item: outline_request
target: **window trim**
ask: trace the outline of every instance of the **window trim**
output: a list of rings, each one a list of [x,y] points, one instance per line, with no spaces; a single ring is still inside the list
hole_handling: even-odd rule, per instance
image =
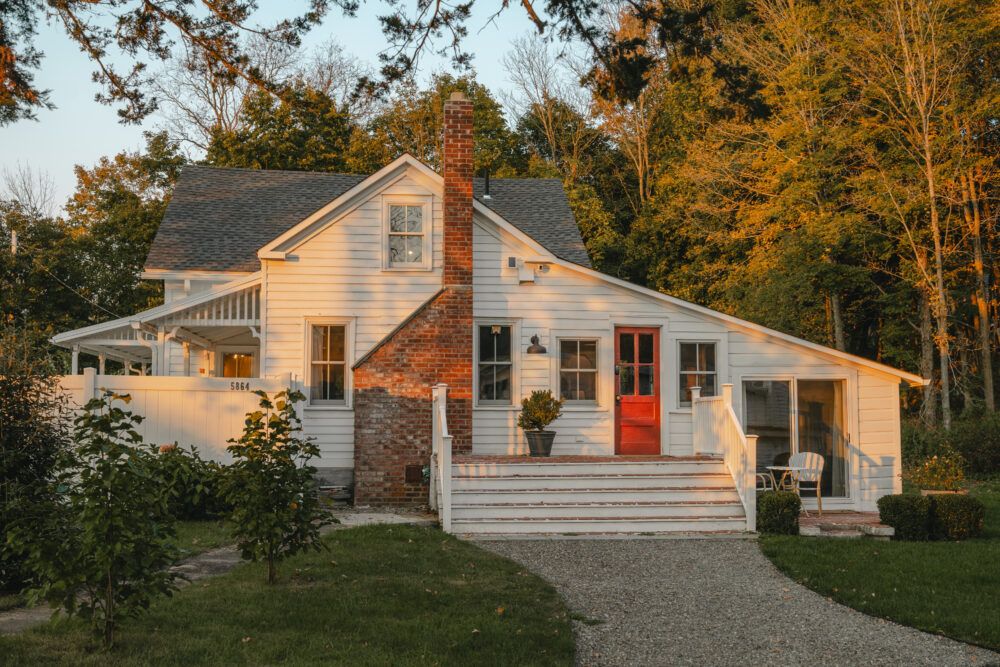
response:
[[[519,320],[506,318],[495,319],[476,319],[473,323],[473,377],[474,407],[478,409],[506,411],[519,410],[521,397],[520,370],[522,351],[522,346]],[[479,393],[479,327],[492,325],[509,326],[511,330],[511,398],[509,402],[488,400],[480,400]]]
[[[719,356],[720,344],[719,340],[707,339],[699,339],[695,340],[685,339],[678,339],[676,347],[676,365],[675,386],[678,393],[677,398],[677,404],[680,409],[691,409],[692,403],[684,400],[683,392],[680,389],[680,377],[686,375],[715,375],[715,395],[719,395],[721,391],[722,376],[720,370]],[[690,344],[703,345],[712,345],[714,350],[715,362],[715,370],[710,372],[708,371],[683,371],[681,368],[681,346]]]
[[[223,378],[224,356],[227,353],[250,353],[252,356],[252,363],[251,378],[260,378],[260,347],[251,345],[216,345],[214,349],[214,364],[215,377]]]
[[[348,410],[353,409],[352,403],[353,393],[353,375],[351,368],[354,362],[355,350],[354,325],[354,318],[318,317],[305,317],[303,327],[304,361],[302,386],[306,395],[305,408],[311,410]],[[345,397],[343,402],[337,402],[329,401],[316,403],[312,401],[311,392],[312,351],[311,338],[313,326],[343,326],[345,330]]]
[[[382,265],[383,271],[398,272],[430,271],[433,267],[433,244],[434,232],[432,198],[425,196],[392,195],[383,197],[381,214],[382,220],[382,234],[381,243]],[[389,248],[390,238],[389,211],[391,206],[422,206],[423,233],[422,246],[422,261],[418,263],[392,265]]]
[[[556,337],[555,354],[555,387],[558,397],[562,398],[561,387],[562,360],[561,347],[563,341],[590,342],[595,342],[595,367],[592,371],[588,369],[567,369],[576,372],[593,372],[595,376],[595,398],[591,400],[565,399],[565,405],[571,407],[596,407],[600,405],[602,375],[601,370],[602,352],[601,354],[602,338],[597,336],[583,336],[566,335]]]

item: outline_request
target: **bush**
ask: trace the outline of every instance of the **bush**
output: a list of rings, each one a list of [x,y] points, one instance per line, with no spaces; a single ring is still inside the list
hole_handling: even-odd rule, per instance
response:
[[[32,600],[44,600],[65,610],[66,614],[85,616],[102,635],[105,647],[113,645],[115,629],[121,619],[147,609],[153,599],[173,591],[175,575],[166,569],[176,560],[173,520],[167,509],[167,495],[151,473],[154,450],[144,446],[135,428],[142,419],[116,405],[131,398],[107,392],[87,403],[75,422],[72,448],[60,459],[48,502],[23,507],[24,512],[11,533],[11,544],[23,553],[39,586],[30,593]]]
[[[235,460],[225,478],[226,497],[233,507],[231,518],[234,534],[243,557],[252,561],[265,560],[268,566],[267,581],[272,584],[276,579],[276,562],[304,550],[321,548],[319,529],[328,520],[320,507],[318,489],[314,478],[316,470],[308,462],[320,452],[310,440],[299,437],[302,427],[293,405],[305,398],[301,392],[289,390],[278,393],[272,402],[264,391],[255,392],[260,398],[260,410],[247,414],[242,436],[228,447]]]
[[[974,497],[956,494],[954,495],[936,495],[931,497],[931,535],[934,539],[949,540],[960,540],[977,537],[982,533],[985,516],[985,507],[983,503]]]
[[[161,445],[158,454],[152,460],[152,473],[169,493],[168,505],[171,515],[177,519],[206,519],[226,513],[231,509],[223,498],[222,479],[225,472],[223,467],[217,463],[202,459],[195,448],[185,449],[175,445]]]
[[[68,448],[70,417],[67,400],[55,381],[52,361],[38,350],[45,343],[43,336],[0,322],[0,591],[17,592],[24,586],[27,574],[22,558],[7,546],[8,528],[23,509],[43,500],[52,480],[57,459]]]
[[[963,413],[962,418],[954,421],[950,432],[938,427],[930,428],[915,420],[904,422],[902,429],[902,455],[904,468],[911,469],[931,457],[957,453],[965,460],[965,471],[971,475],[981,476],[1000,473],[1000,414],[970,410]]]
[[[799,516],[801,509],[801,501],[798,495],[789,491],[766,491],[757,495],[757,508],[756,523],[757,531],[761,533],[787,535],[797,535],[799,531]]]
[[[961,489],[965,479],[964,470],[964,461],[961,456],[955,453],[932,456],[906,473],[905,477],[920,489],[956,491]]]
[[[895,532],[893,539],[907,541],[924,541],[930,539],[930,520],[931,503],[928,497],[910,494],[897,494],[882,497],[877,502],[881,523],[893,527]]]
[[[550,390],[534,390],[530,396],[522,400],[522,409],[518,419],[518,426],[525,430],[542,431],[550,424],[561,416],[561,410],[564,400],[555,398]]]

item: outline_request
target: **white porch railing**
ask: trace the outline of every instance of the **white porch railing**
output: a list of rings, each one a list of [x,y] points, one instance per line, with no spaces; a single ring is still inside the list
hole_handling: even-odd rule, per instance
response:
[[[204,457],[225,463],[232,459],[226,449],[228,439],[238,437],[242,432],[246,414],[258,408],[260,399],[253,392],[259,390],[274,393],[288,388],[292,380],[288,376],[275,379],[253,378],[220,378],[149,376],[98,375],[93,368],[86,368],[82,374],[59,377],[59,383],[74,406],[80,407],[104,389],[132,397],[127,409],[144,418],[137,430],[145,442],[159,445],[177,443],[182,446],[194,445]]]
[[[447,384],[438,384],[432,388],[432,449],[430,467],[430,495],[429,502],[432,509],[437,511],[442,529],[450,534],[452,527],[452,504],[451,491],[452,481],[451,477],[452,467],[452,437],[449,433],[447,421]]]
[[[733,384],[723,384],[721,396],[701,397],[699,387],[692,388],[692,413],[694,454],[721,454],[734,482],[745,511],[748,532],[756,531],[756,464],[757,436],[744,433],[732,405]]]

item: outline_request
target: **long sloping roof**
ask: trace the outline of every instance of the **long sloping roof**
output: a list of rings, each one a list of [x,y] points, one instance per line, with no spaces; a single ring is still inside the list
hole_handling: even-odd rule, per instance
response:
[[[368,177],[364,175],[311,172],[223,168],[189,165],[183,168],[169,205],[146,260],[145,269],[254,272],[260,268],[257,250]],[[561,183],[558,179],[491,179],[490,199],[484,199],[483,179],[474,179],[474,194],[477,199],[557,256],[567,261],[590,267],[590,261]]]

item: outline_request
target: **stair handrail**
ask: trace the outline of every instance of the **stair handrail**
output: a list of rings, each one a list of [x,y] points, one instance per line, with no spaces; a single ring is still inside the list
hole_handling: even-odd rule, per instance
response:
[[[452,437],[449,432],[447,421],[447,397],[448,385],[438,384],[432,388],[432,446],[430,470],[430,506],[437,511],[442,530],[450,533],[452,529],[451,473],[452,469]]]
[[[700,387],[692,387],[692,407],[693,449],[695,455],[721,454],[728,470],[732,477],[745,512],[747,532],[756,532],[756,466],[757,436],[745,434],[732,404],[733,384],[727,383],[722,385],[722,396],[702,397]]]

